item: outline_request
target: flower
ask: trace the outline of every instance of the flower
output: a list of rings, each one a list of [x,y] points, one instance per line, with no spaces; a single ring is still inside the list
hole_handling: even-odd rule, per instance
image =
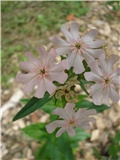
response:
[[[96,114],[96,110],[93,109],[89,110],[88,110],[84,108],[85,109],[79,109],[76,113],[74,109],[75,105],[76,104],[71,103],[67,103],[65,107],[66,108],[61,108],[57,107],[52,113],[60,116],[58,117],[64,119],[62,120],[54,120],[56,121],[52,122],[51,123],[46,125],[47,132],[50,133],[54,132],[54,130],[58,127],[60,128],[57,133],[56,136],[57,137],[58,137],[65,131],[71,136],[75,136],[76,133],[74,129],[76,127],[80,127],[84,129],[90,129],[90,126],[89,121],[93,122],[96,120],[93,118],[88,116],[94,115]]]
[[[26,53],[27,59],[28,57],[28,62],[21,62],[20,64],[20,68],[27,73],[20,73],[16,76],[16,80],[19,82],[25,83],[26,85],[24,89],[25,92],[27,93],[31,92],[34,88],[36,86],[38,87],[35,94],[35,97],[40,98],[42,98],[47,90],[51,95],[54,91],[55,91],[57,87],[51,82],[56,81],[63,84],[66,80],[68,76],[64,71],[67,67],[67,64],[65,60],[61,61],[59,64],[55,64],[55,59],[57,55],[55,50],[53,49],[52,48],[48,54],[44,47],[41,47],[43,46],[37,48],[38,53],[40,57],[39,59],[35,57],[32,53]]]
[[[98,58],[101,53],[104,53],[104,50],[99,48],[100,47],[104,44],[104,41],[102,40],[98,40],[94,41],[95,37],[98,35],[98,31],[94,29],[90,30],[85,36],[81,37],[80,38],[79,31],[79,24],[75,22],[72,22],[70,26],[70,31],[68,31],[65,24],[62,25],[61,30],[64,35],[66,38],[66,40],[64,40],[58,36],[54,37],[52,41],[55,46],[60,47],[56,49],[58,55],[63,55],[67,54],[68,56],[67,58],[68,62],[68,66],[70,69],[73,65],[74,69],[74,71],[76,74],[80,74],[81,73],[85,70],[82,62],[84,58],[87,62],[87,63],[91,63],[96,58]]]
[[[102,103],[102,102],[108,105],[109,105],[109,97],[112,101],[117,102],[119,99],[119,94],[117,92],[117,88],[120,84],[120,77],[118,76],[120,73],[120,68],[119,68],[114,71],[112,69],[113,65],[116,63],[119,58],[117,55],[112,55],[112,57],[107,60],[105,60],[105,55],[103,54],[99,57],[99,61],[97,60],[94,61],[90,64],[89,65],[91,69],[91,72],[86,72],[84,75],[87,81],[93,81],[96,83],[91,86],[91,93],[90,93],[93,99],[93,102],[97,105],[101,105]]]

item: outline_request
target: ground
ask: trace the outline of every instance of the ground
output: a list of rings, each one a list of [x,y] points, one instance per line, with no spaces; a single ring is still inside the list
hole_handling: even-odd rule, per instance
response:
[[[2,150],[3,160],[35,160],[34,156],[34,152],[36,151],[39,144],[38,143],[23,135],[20,129],[32,123],[39,121],[45,121],[48,117],[42,112],[37,112],[25,118],[15,122],[11,122],[14,115],[24,106],[18,101],[23,97],[28,97],[22,92],[21,88],[24,87],[15,81],[15,76],[19,69],[19,62],[22,60],[26,60],[23,52],[30,51],[35,51],[35,47],[39,45],[47,45],[49,49],[52,45],[50,41],[55,34],[60,34],[60,27],[62,23],[70,24],[72,20],[77,21],[80,25],[80,33],[82,34],[86,33],[89,29],[96,28],[99,32],[99,38],[104,39],[107,46],[107,55],[116,54],[118,55],[120,50],[120,45],[118,41],[120,33],[119,28],[120,28],[119,19],[120,14],[118,4],[119,2],[61,2],[8,2],[2,1],[2,57],[1,55],[2,61],[2,108],[4,110],[2,120],[2,144],[1,142]],[[96,116],[97,121],[95,125],[92,126],[91,135],[91,139],[85,140],[87,141],[80,142],[81,149],[76,153],[76,160],[99,160],[101,156],[108,160],[109,155],[108,152],[108,147],[111,143],[112,139],[120,128],[120,104],[112,104],[110,109]],[[84,148],[85,153],[81,152]],[[96,153],[93,148],[97,149]],[[17,99],[15,101],[14,95]]]

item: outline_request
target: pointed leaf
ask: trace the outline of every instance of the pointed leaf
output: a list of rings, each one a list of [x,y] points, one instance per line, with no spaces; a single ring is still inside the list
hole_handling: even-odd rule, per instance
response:
[[[29,101],[16,115],[13,119],[13,121],[15,121],[26,116],[30,114],[36,110],[41,107],[46,103],[52,99],[52,97],[49,98],[49,93],[46,92],[44,97],[40,99],[39,99],[35,97],[34,97],[31,99]]]
[[[76,107],[83,108],[94,109],[98,112],[101,112],[105,110],[111,108],[107,106],[108,105],[103,104],[99,106],[94,104],[94,103],[91,102],[86,100],[84,100],[76,103]]]

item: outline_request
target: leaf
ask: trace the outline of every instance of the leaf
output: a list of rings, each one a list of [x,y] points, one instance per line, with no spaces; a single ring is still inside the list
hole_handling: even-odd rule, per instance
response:
[[[76,128],[76,135],[74,137],[70,137],[71,142],[73,143],[78,142],[83,140],[87,140],[85,139],[90,138],[90,133],[88,133],[84,130],[81,128]]]
[[[93,82],[91,81],[87,81],[83,79],[79,80],[84,84],[93,84]]]
[[[87,95],[78,95],[78,100],[81,101],[86,98],[87,98]]]
[[[44,97],[40,99],[39,99],[35,97],[31,98],[27,104],[19,111],[13,119],[13,121],[15,121],[26,116],[30,114],[36,110],[41,107],[46,103],[52,99],[52,98],[53,97],[49,98],[49,93],[46,92]]]
[[[84,85],[81,81],[80,85],[84,92],[88,95],[89,95],[89,94],[84,86]]]
[[[54,135],[49,136],[47,140],[41,148],[39,148],[39,150],[36,155],[36,159],[39,160],[39,158],[46,160],[48,159],[49,160],[54,160],[52,159],[58,160],[62,160],[60,159],[67,160],[74,160],[74,157],[70,143],[70,141],[68,137],[68,135],[63,133],[62,136],[61,136],[58,138],[54,137],[56,136]]]
[[[25,104],[30,100],[28,99],[20,99],[21,102]]]
[[[48,134],[45,128],[46,124],[47,123],[37,123],[33,124],[24,128],[21,129],[26,135],[38,141],[40,141],[44,139],[42,138],[47,138]]]
[[[56,107],[54,98],[51,99],[53,100],[51,100],[45,104],[39,109],[41,109],[45,112],[51,114],[52,112],[55,108]]]
[[[103,104],[99,106],[94,104],[94,103],[91,102],[86,100],[81,101],[76,103],[76,107],[83,108],[94,109],[98,112],[103,112],[105,110],[111,108],[107,106],[108,105]]]

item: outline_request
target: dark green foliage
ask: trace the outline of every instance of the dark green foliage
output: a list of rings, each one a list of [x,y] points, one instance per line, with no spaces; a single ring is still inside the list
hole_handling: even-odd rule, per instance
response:
[[[35,123],[37,124],[33,124],[22,129],[23,132],[30,137],[35,140],[36,140],[41,143],[41,144],[36,154],[36,160],[43,159],[50,160],[54,159],[59,160],[63,159],[66,160],[74,160],[73,149],[71,148],[75,148],[74,149],[78,147],[78,142],[82,140],[84,140],[90,137],[90,134],[86,132],[82,129],[78,128],[77,130],[76,128],[76,136],[72,137],[69,137],[67,133],[64,133],[58,138],[55,137],[56,130],[55,132],[51,134],[47,133],[46,129],[45,128],[46,123]]]
[[[119,159],[118,152],[120,153],[120,131],[116,133],[115,137],[112,141],[112,142],[109,147],[108,151],[111,158],[117,160]]]
[[[49,98],[49,94],[46,92],[43,98],[39,99],[35,97],[31,98],[29,102],[28,100],[28,102],[16,115],[13,119],[13,121],[17,120],[26,116],[30,114],[41,107],[46,103],[52,99],[53,98]]]
[[[81,108],[94,109],[98,112],[102,112],[107,109],[109,109],[109,107],[107,105],[103,104],[99,106],[94,104],[94,103],[91,102],[87,100],[84,100],[76,103],[76,107]]]

